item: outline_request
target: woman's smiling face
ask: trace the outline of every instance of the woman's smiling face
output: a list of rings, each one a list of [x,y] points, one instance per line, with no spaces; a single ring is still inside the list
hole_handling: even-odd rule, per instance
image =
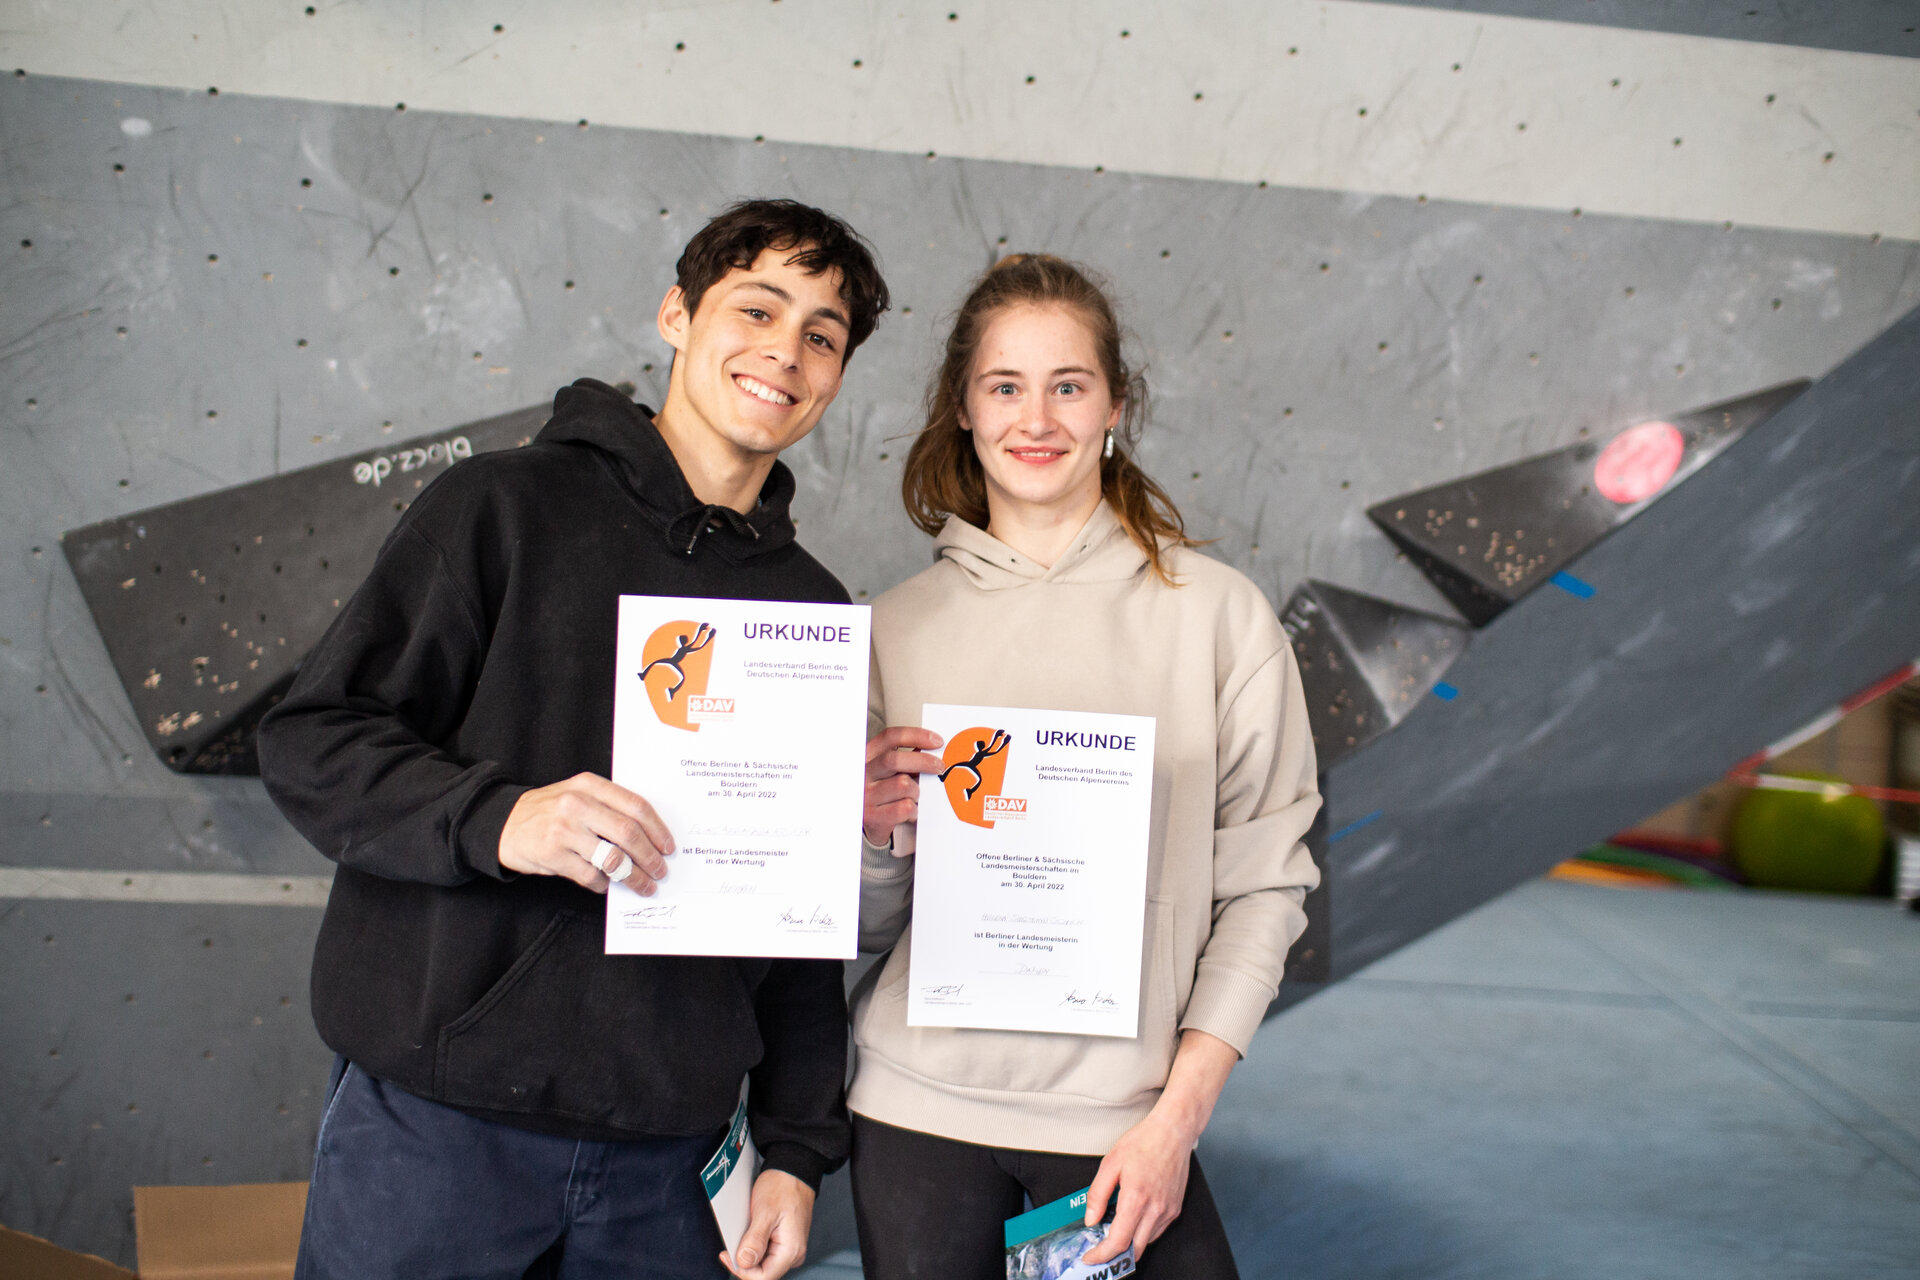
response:
[[[986,478],[989,509],[999,521],[1016,514],[1045,521],[1091,513],[1101,493],[1100,467],[1106,432],[1118,424],[1123,408],[1101,368],[1093,335],[1077,311],[1060,303],[1006,307],[986,322],[966,388],[963,424],[970,431]]]

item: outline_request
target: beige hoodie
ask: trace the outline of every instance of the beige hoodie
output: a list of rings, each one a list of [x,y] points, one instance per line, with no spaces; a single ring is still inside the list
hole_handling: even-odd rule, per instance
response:
[[[874,606],[870,728],[919,724],[924,703],[949,702],[1146,715],[1157,719],[1139,1034],[1137,1039],[906,1026],[914,858],[865,846],[860,921],[862,949],[892,952],[857,985],[852,1003],[857,1059],[848,1105],[857,1113],[889,1124],[984,1145],[1098,1155],[1150,1111],[1167,1079],[1181,1029],[1196,1027],[1244,1052],[1276,990],[1286,953],[1306,924],[1300,903],[1319,876],[1301,840],[1320,804],[1303,694],[1291,647],[1264,595],[1242,574],[1188,549],[1171,549],[1165,558],[1181,587],[1169,588],[1152,576],[1146,557],[1103,502],[1055,566],[1044,568],[972,525],[950,518],[937,541],[937,564],[881,596]],[[894,847],[910,851],[913,831],[902,826]]]

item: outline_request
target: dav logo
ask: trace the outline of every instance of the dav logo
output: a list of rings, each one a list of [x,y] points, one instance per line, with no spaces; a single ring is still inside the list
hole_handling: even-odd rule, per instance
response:
[[[1028,800],[1024,799],[992,795],[984,798],[982,816],[987,819],[1025,819],[1028,815]]]
[[[729,721],[735,717],[736,698],[698,695],[688,695],[686,713],[689,724]]]
[[[942,757],[943,768],[937,776],[955,815],[962,822],[988,829],[993,828],[995,816],[1025,816],[1021,814],[995,813],[988,805],[1002,801],[1000,791],[1003,784],[1011,738],[1007,731],[991,727],[977,726],[960,731],[949,740]]]
[[[677,620],[662,624],[651,633],[643,648],[639,679],[645,689],[652,709],[662,725],[697,733],[701,717],[694,715],[695,704],[724,702],[730,715],[733,699],[719,699],[706,696],[716,636],[715,628],[703,621]]]

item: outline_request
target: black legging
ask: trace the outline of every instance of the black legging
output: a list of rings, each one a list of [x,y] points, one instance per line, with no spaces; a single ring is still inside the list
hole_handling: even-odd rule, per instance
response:
[[[1034,1205],[1043,1205],[1092,1184],[1100,1157],[986,1147],[899,1128],[854,1114],[851,1175],[862,1261],[866,1280],[1005,1280],[1004,1221],[1024,1211],[1028,1197]],[[1182,1213],[1165,1233],[1139,1254],[1139,1280],[1237,1280],[1238,1273],[1211,1193],[1196,1158],[1191,1166]]]

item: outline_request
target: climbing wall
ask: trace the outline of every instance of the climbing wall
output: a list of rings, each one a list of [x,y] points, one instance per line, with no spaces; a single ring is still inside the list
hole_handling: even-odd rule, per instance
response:
[[[1220,557],[1247,572],[1325,654],[1364,655],[1360,684],[1318,685],[1360,731],[1326,736],[1329,880],[1293,973],[1339,975],[1565,850],[1536,811],[1577,799],[1584,823],[1698,784],[1720,742],[1640,740],[1631,785],[1529,766],[1528,733],[1591,722],[1598,764],[1617,725],[1557,711],[1590,681],[1676,698],[1713,660],[1685,612],[1657,592],[1660,573],[1596,567],[1718,484],[1735,489],[1678,531],[1689,556],[1723,548],[1722,575],[1758,574],[1739,547],[1812,548],[1822,507],[1772,544],[1733,463],[1771,458],[1822,382],[1564,566],[1593,596],[1541,584],[1475,632],[1367,511],[1487,471],[1832,370],[1920,303],[1911,53],[1878,5],[1754,5],[1783,45],[1740,43],[1715,5],[1560,5],[1581,27],[1434,7],[1212,1],[1207,21],[1173,21],[1164,6],[958,5],[897,17],[860,6],[569,4],[486,15],[454,4],[263,6],[204,0],[163,9],[111,3],[32,9],[0,32],[0,664],[0,962],[0,1059],[13,1157],[0,1174],[0,1220],[130,1262],[129,1185],[302,1177],[327,1060],[304,1009],[304,974],[329,867],[272,810],[245,767],[244,728],[300,646],[283,619],[317,627],[408,489],[509,414],[506,448],[574,376],[628,381],[657,404],[668,354],[651,321],[678,249],[707,216],[741,194],[789,194],[842,211],[876,242],[897,301],[817,433],[792,452],[802,539],[866,599],[927,562],[896,501],[900,463],[942,324],[972,275],[1007,250],[1040,247],[1083,259],[1111,278],[1155,396],[1142,456]],[[1814,597],[1761,576],[1695,592],[1736,620],[1871,617],[1872,582],[1833,572]],[[1823,411],[1772,479],[1776,513],[1799,466],[1811,501],[1900,474],[1889,454],[1864,469],[1818,441],[1848,414]],[[808,102],[729,88],[740,56],[810,67]],[[1799,641],[1769,669],[1838,696],[1846,668]],[[1460,876],[1423,831],[1488,849]],[[1432,776],[1438,798],[1405,808],[1388,780]],[[1503,686],[1549,652],[1565,683]],[[1762,707],[1783,682],[1754,676],[1744,695]]]
[[[1758,423],[1691,479],[1674,487],[1470,637],[1463,652],[1405,720],[1325,771],[1331,977],[1342,977],[1712,779],[1826,709],[1833,689],[1857,690],[1906,665],[1920,632],[1920,309],[1915,309],[1818,383]],[[1304,983],[1281,997],[1288,1004],[1312,993]]]

